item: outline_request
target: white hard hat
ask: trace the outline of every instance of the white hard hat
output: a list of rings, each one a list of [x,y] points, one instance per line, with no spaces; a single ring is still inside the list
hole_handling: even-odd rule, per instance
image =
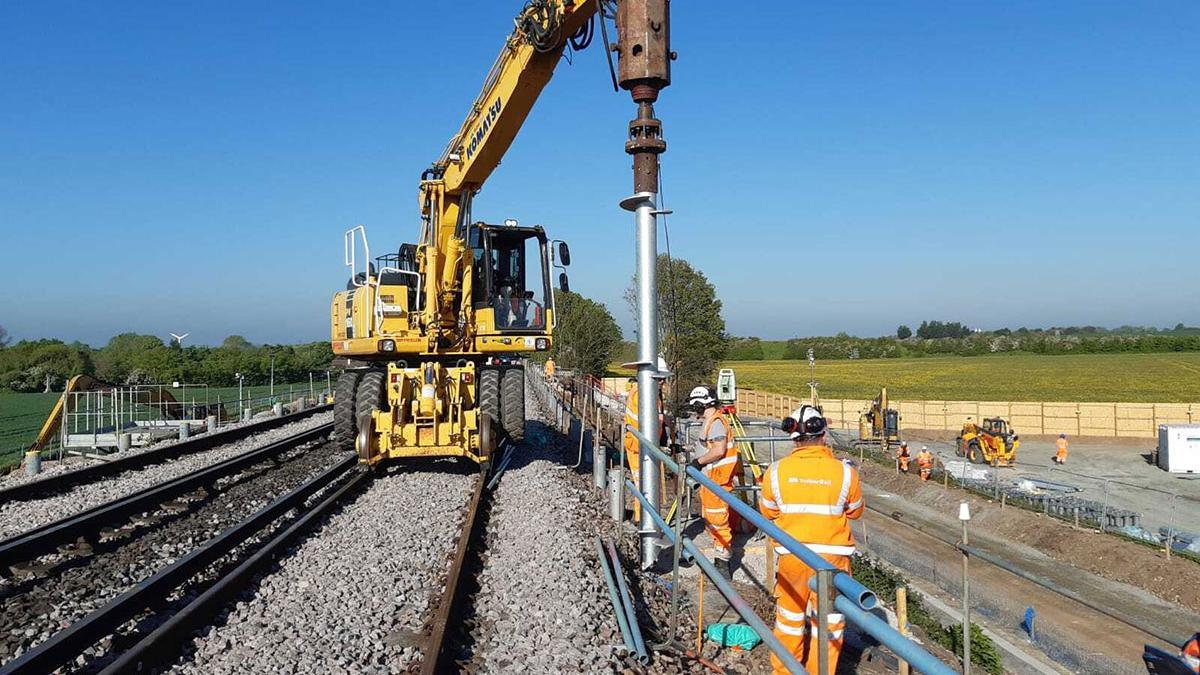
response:
[[[922,450],[928,450],[928,447],[926,445],[922,445]]]
[[[688,398],[688,403],[693,406],[698,407],[707,407],[716,404],[715,392],[710,388],[706,386],[697,386],[692,389]]]

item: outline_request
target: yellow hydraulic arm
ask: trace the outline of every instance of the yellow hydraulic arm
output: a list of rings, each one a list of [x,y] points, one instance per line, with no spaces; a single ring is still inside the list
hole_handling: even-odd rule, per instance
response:
[[[40,430],[34,442],[28,450],[32,452],[40,451],[46,448],[60,429],[65,411],[65,405],[73,392],[91,391],[101,389],[110,389],[114,386],[88,375],[75,375],[68,381],[63,393],[58,399]]]
[[[431,350],[436,352],[437,336],[455,332],[457,326],[470,326],[470,320],[459,320],[471,314],[469,278],[463,273],[468,252],[464,236],[470,219],[470,201],[500,162],[553,73],[572,35],[585,28],[600,8],[597,0],[531,0],[515,20],[516,28],[507,39],[465,121],[433,166],[422,175],[419,200],[424,225],[417,256],[425,282],[423,323],[428,330]],[[443,343],[461,343],[464,336],[459,335]]]

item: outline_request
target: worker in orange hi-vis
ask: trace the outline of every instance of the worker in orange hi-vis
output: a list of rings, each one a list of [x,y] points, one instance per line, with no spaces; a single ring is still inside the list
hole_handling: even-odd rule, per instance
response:
[[[1189,639],[1185,643],[1181,652],[1181,657],[1187,665],[1194,672],[1200,675],[1200,632],[1197,632]]]
[[[556,366],[555,362],[552,358],[548,358],[544,366],[544,373],[546,378],[553,378],[555,374],[556,370]]]
[[[930,479],[934,463],[934,458],[927,446],[923,445],[921,450],[918,454],[916,458],[919,470],[919,474],[922,481],[926,481]]]
[[[1060,434],[1060,435],[1056,442],[1056,454],[1054,458],[1054,462],[1061,465],[1065,463],[1068,453],[1068,443],[1066,434]]]
[[[632,473],[632,482],[640,488],[640,449],[638,440],[632,433],[626,431],[623,438],[623,442],[627,463]],[[632,382],[626,398],[625,417],[625,423],[629,429],[639,430],[638,411],[638,387],[636,382]],[[663,396],[660,386],[657,407],[659,419],[660,439],[660,447],[667,445],[667,433]],[[632,504],[635,522],[640,521],[640,502],[635,497]]]
[[[864,504],[858,473],[851,463],[838,460],[825,442],[827,422],[818,409],[805,404],[782,421],[781,428],[791,436],[794,446],[792,453],[772,463],[764,477],[760,498],[760,512],[786,532],[840,570],[850,574],[850,559],[856,549],[849,522],[862,516]],[[775,551],[778,555],[775,594],[777,604],[774,634],[812,675],[834,675],[843,642],[845,616],[839,613],[831,613],[825,618],[829,632],[828,673],[819,673],[817,597],[809,588],[809,580],[816,573],[788,550],[776,544]],[[783,663],[772,654],[771,660],[775,674],[788,672]]]
[[[733,435],[732,427],[719,405],[715,389],[705,386],[697,386],[689,393],[688,404],[703,421],[696,451],[689,465],[701,471],[726,492],[732,493],[735,478],[741,471],[740,458]],[[702,513],[708,532],[717,548],[714,564],[727,578],[730,574],[730,564],[733,530],[736,524],[728,504],[709,489],[702,486],[700,490]]]
[[[902,441],[897,451],[897,460],[899,470],[904,473],[908,473],[911,457],[907,441]]]

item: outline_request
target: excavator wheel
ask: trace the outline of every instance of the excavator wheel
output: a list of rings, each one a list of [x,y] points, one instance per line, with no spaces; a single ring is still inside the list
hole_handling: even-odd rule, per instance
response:
[[[966,453],[965,450],[965,444],[963,438],[959,437],[956,444],[955,448],[955,452],[956,456],[960,457],[964,457]]]
[[[983,463],[984,461],[982,450],[978,442],[973,440],[968,446],[966,455],[969,462],[974,463]]]
[[[506,436],[514,443],[522,443],[525,435],[525,380],[523,367],[505,369],[501,374],[500,411],[500,422]]]
[[[386,409],[385,388],[386,372],[377,370],[364,372],[358,384],[355,400],[355,416],[359,421],[365,416],[369,417],[375,410],[382,410]]]
[[[494,368],[484,368],[479,371],[477,395],[479,406],[480,417],[490,417],[494,423],[500,421],[500,371]]]
[[[357,422],[355,402],[357,389],[362,373],[355,371],[347,371],[339,375],[335,390],[334,413],[334,430],[332,436],[335,447],[340,451],[349,451],[354,449],[355,438],[357,434]]]

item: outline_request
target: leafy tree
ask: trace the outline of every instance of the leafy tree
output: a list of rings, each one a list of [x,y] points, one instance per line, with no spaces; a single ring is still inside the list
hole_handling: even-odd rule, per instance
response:
[[[669,392],[671,405],[676,411],[680,408],[684,398],[691,388],[701,384],[714,385],[719,364],[728,354],[729,342],[722,313],[722,303],[717,297],[715,288],[705,275],[685,260],[660,255],[657,261],[657,283],[659,330],[659,342],[663,354],[674,377]],[[635,276],[626,292],[626,299],[636,317],[638,313],[637,300],[637,280]]]
[[[911,337],[913,333],[910,327],[906,325],[901,325],[897,328],[896,335],[898,339],[907,339]]]
[[[0,326],[0,350],[9,345],[10,339],[7,330],[2,326]]]
[[[246,350],[253,349],[254,345],[244,337],[240,335],[230,335],[224,339],[220,347],[225,349],[238,350]]]
[[[48,392],[62,387],[71,376],[83,373],[91,374],[94,370],[89,347],[78,343],[69,345],[57,340],[22,341],[4,350],[0,357],[0,386],[22,392]]]
[[[622,338],[620,329],[605,305],[573,292],[555,290],[556,316],[555,341],[550,354],[560,367],[599,377],[603,376],[614,354],[621,346]]]
[[[759,337],[748,337],[746,338],[730,338],[729,345],[729,351],[727,358],[734,361],[759,360],[764,360],[764,354],[762,342]]]

